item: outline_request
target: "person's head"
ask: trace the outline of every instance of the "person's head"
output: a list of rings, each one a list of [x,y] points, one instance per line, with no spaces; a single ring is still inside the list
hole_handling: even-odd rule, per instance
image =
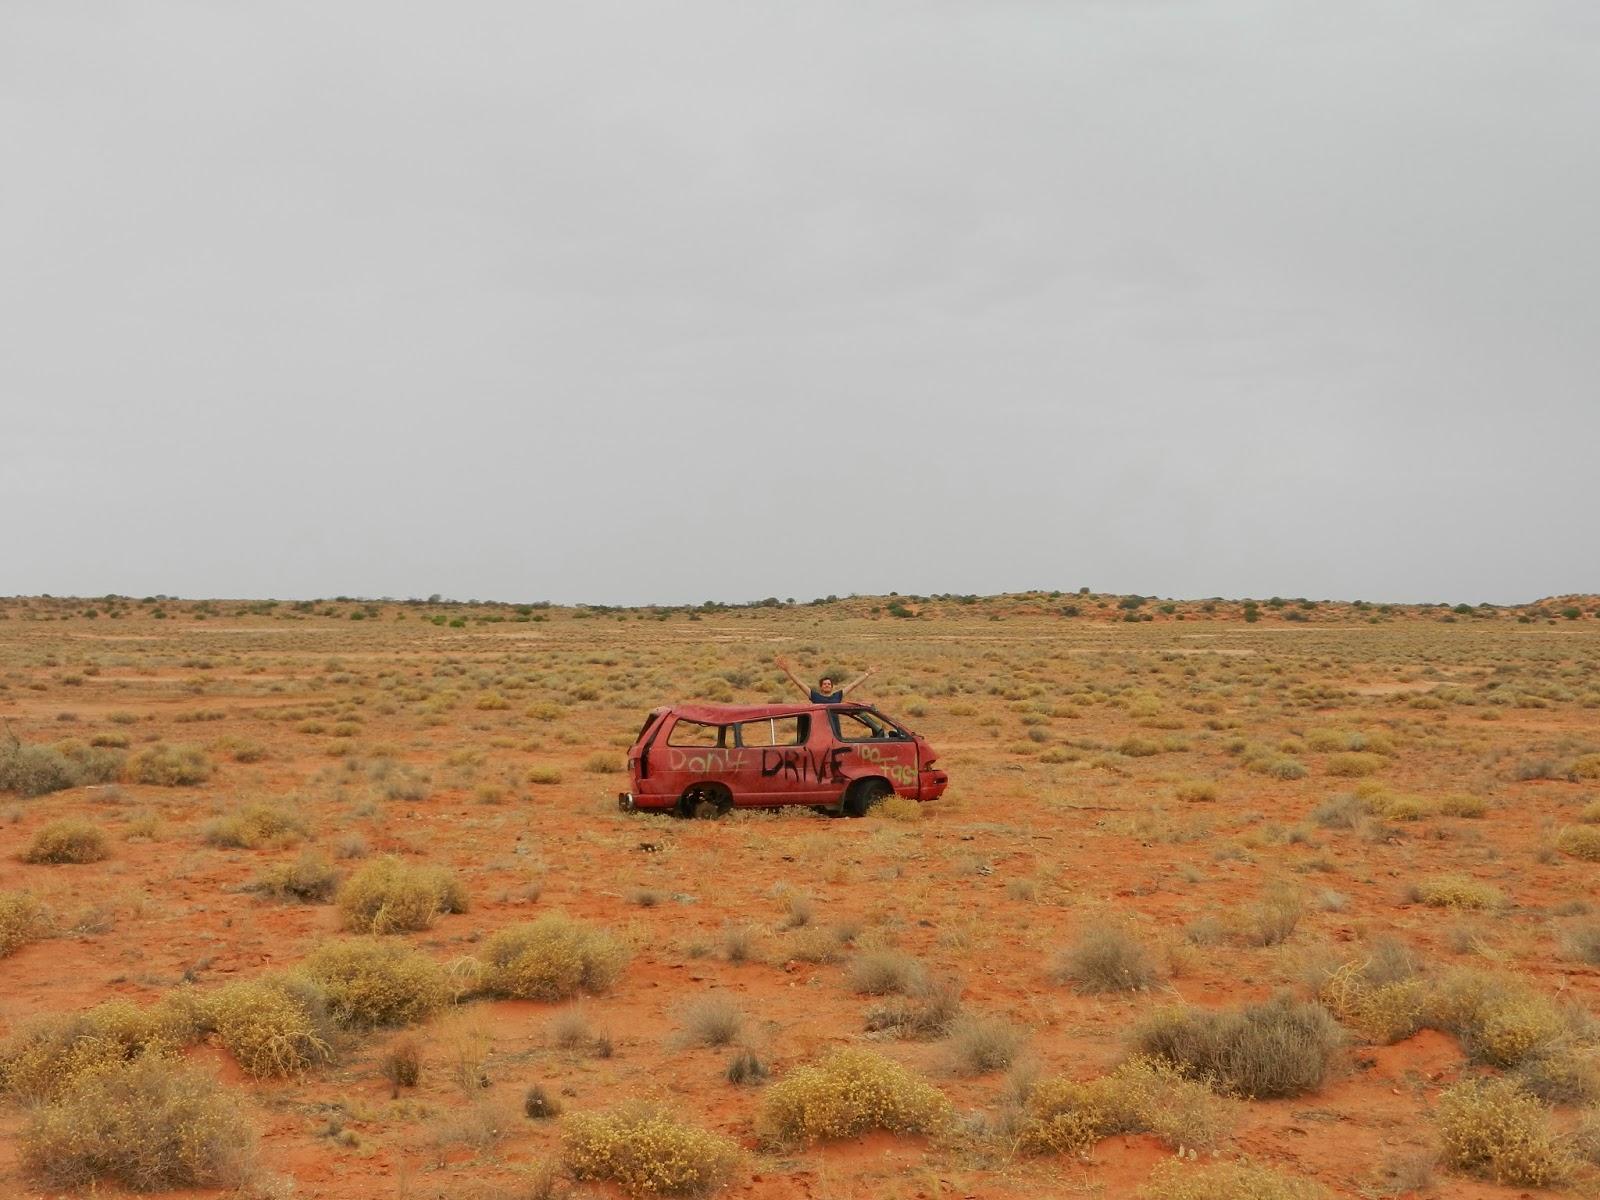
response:
[[[819,680],[818,689],[821,693],[826,695],[834,693],[834,682],[831,677],[825,676]]]

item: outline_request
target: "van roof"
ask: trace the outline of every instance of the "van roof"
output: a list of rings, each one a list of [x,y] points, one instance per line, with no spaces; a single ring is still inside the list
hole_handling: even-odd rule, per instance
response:
[[[784,704],[744,705],[693,703],[667,706],[663,711],[672,713],[683,719],[706,724],[730,724],[745,721],[780,718],[827,708],[857,710],[870,706],[851,702],[831,705],[823,705],[807,701]]]

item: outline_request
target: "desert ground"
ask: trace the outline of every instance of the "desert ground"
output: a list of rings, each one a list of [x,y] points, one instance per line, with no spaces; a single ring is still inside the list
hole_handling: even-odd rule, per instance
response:
[[[0,599],[0,1195],[157,1194],[488,1200],[711,1192],[792,1200],[1072,1197],[1499,1197],[1590,1192],[1600,1145],[1600,1025],[1600,623],[1592,596],[1508,608],[1150,600],[1034,592],[1008,597],[889,597],[689,610],[339,602]],[[929,738],[952,782],[943,800],[842,821],[801,808],[695,821],[618,812],[624,754],[649,708],[681,699],[760,702],[789,696],[776,655],[810,675],[879,669],[859,694]]]

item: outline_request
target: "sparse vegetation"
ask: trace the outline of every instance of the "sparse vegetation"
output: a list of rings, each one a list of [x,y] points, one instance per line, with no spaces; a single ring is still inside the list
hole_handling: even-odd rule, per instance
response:
[[[736,1143],[720,1135],[686,1124],[660,1107],[632,1102],[606,1113],[575,1113],[565,1118],[562,1142],[563,1164],[576,1180],[612,1182],[630,1195],[699,1197],[719,1189],[731,1179],[742,1157]]]
[[[450,1003],[454,992],[443,968],[422,953],[392,941],[369,938],[357,938],[325,943],[316,948],[303,965],[304,974],[323,989],[330,1014],[340,1025],[356,1028],[404,1025],[423,1021]]]
[[[759,1116],[759,1128],[766,1141],[783,1145],[852,1137],[872,1129],[903,1133],[931,1133],[943,1127],[950,1118],[950,1103],[936,1088],[890,1059],[863,1049],[840,1049],[817,1064],[796,1068],[768,1088]]]
[[[20,1139],[23,1170],[53,1187],[83,1189],[107,1182],[141,1192],[186,1188],[234,1187],[245,1181],[252,1161],[254,1137],[236,1101],[211,1078],[167,1058],[145,1058],[113,1065],[75,1078],[52,1103],[34,1111]]]
[[[1298,1096],[1317,1090],[1326,1078],[1343,1044],[1343,1035],[1334,1019],[1323,1006],[1282,997],[1267,1002],[1219,1011],[1173,1007],[1153,1013],[1135,1026],[1133,1045],[1142,1056],[1167,1061],[1191,1077],[1210,1080],[1236,1094],[1257,1099]]]
[[[346,928],[354,932],[382,934],[429,929],[441,915],[467,911],[466,892],[452,873],[443,868],[409,864],[392,855],[369,861],[339,889],[337,900]]]
[[[533,922],[505,928],[490,939],[483,953],[482,987],[491,994],[506,997],[550,1001],[570,998],[582,992],[600,993],[610,989],[625,968],[629,956],[623,943],[607,932],[588,926],[559,913],[551,913]]]
[[[1059,1077],[1038,1081],[1026,1095],[1018,1127],[1017,1143],[1026,1153],[1079,1155],[1104,1138],[1119,1133],[1153,1133],[1171,1148],[1203,1149],[1215,1146],[1229,1125],[1226,1104],[1202,1083],[1186,1077],[1164,1059],[1133,1058],[1109,1075],[1085,1083]]]
[[[88,822],[70,819],[63,819],[49,823],[37,832],[22,856],[25,862],[47,864],[81,864],[97,862],[106,859],[110,853],[108,841],[103,831]]]
[[[1129,931],[1115,926],[1103,925],[1090,928],[1056,962],[1053,973],[1057,982],[1067,983],[1083,995],[1147,989],[1157,978],[1156,968],[1144,946]]]

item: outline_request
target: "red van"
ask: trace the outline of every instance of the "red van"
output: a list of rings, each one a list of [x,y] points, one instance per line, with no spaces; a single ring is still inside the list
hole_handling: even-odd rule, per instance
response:
[[[617,798],[623,811],[672,811],[682,816],[716,816],[734,807],[771,807],[801,803],[858,818],[892,794],[923,802],[936,799],[947,789],[947,774],[932,767],[937,757],[925,739],[866,704],[804,704],[740,705],[685,704],[651,711],[627,757],[632,789]]]

